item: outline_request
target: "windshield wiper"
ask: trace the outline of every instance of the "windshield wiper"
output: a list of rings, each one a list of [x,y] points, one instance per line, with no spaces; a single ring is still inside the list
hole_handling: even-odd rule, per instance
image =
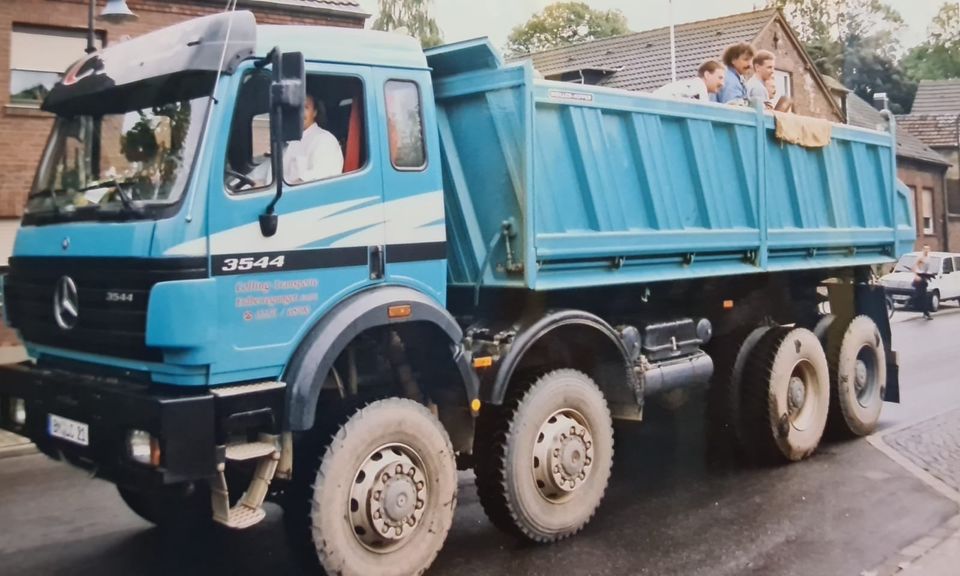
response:
[[[122,187],[121,183],[116,179],[111,179],[102,181],[81,190],[82,191],[110,186],[115,190],[120,200],[125,212],[136,215],[141,215],[144,213],[142,205],[130,197],[126,191]]]

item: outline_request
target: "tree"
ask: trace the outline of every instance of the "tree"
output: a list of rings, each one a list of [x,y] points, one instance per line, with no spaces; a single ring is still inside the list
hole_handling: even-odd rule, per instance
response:
[[[859,96],[870,102],[876,92],[887,92],[892,112],[901,113],[909,110],[916,91],[916,83],[905,75],[897,60],[901,48],[896,36],[905,23],[898,12],[880,0],[771,0],[769,5],[781,9],[805,46],[807,52],[820,72],[835,77]]]
[[[436,22],[429,14],[429,7],[433,0],[379,0],[379,13],[373,24],[373,29],[383,31],[402,30],[419,39],[424,49],[443,43],[442,33]]]
[[[960,5],[953,2],[944,3],[928,28],[928,40],[910,50],[901,63],[909,77],[917,81],[927,79],[932,80],[952,78],[960,78]]]
[[[584,2],[557,2],[546,7],[542,12],[531,17],[525,24],[514,27],[508,38],[506,52],[513,54],[524,54],[576,43],[629,33],[625,16],[618,10],[601,11],[592,9]]]

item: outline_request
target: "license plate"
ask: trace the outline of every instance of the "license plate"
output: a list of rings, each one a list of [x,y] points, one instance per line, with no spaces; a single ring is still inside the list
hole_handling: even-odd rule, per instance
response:
[[[87,424],[52,414],[48,414],[48,432],[50,436],[68,441],[83,446],[89,446],[89,427]]]

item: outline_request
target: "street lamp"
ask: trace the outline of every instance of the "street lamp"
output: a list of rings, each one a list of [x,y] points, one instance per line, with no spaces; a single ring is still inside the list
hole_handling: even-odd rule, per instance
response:
[[[106,5],[100,14],[98,19],[114,24],[118,24],[133,21],[137,19],[137,15],[131,11],[124,0],[107,0]],[[87,45],[86,50],[88,54],[96,51],[94,40],[95,35],[94,20],[96,0],[89,0],[88,13]]]

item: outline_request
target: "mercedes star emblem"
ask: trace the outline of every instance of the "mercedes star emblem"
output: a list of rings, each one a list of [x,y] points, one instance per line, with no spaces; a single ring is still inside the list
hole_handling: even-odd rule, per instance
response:
[[[79,310],[79,301],[77,288],[73,280],[68,276],[63,276],[58,281],[54,295],[54,317],[59,327],[64,330],[68,330],[73,328],[77,325]]]
[[[64,237],[61,244],[63,250],[65,251],[69,249],[70,245],[70,241],[69,237]]]

